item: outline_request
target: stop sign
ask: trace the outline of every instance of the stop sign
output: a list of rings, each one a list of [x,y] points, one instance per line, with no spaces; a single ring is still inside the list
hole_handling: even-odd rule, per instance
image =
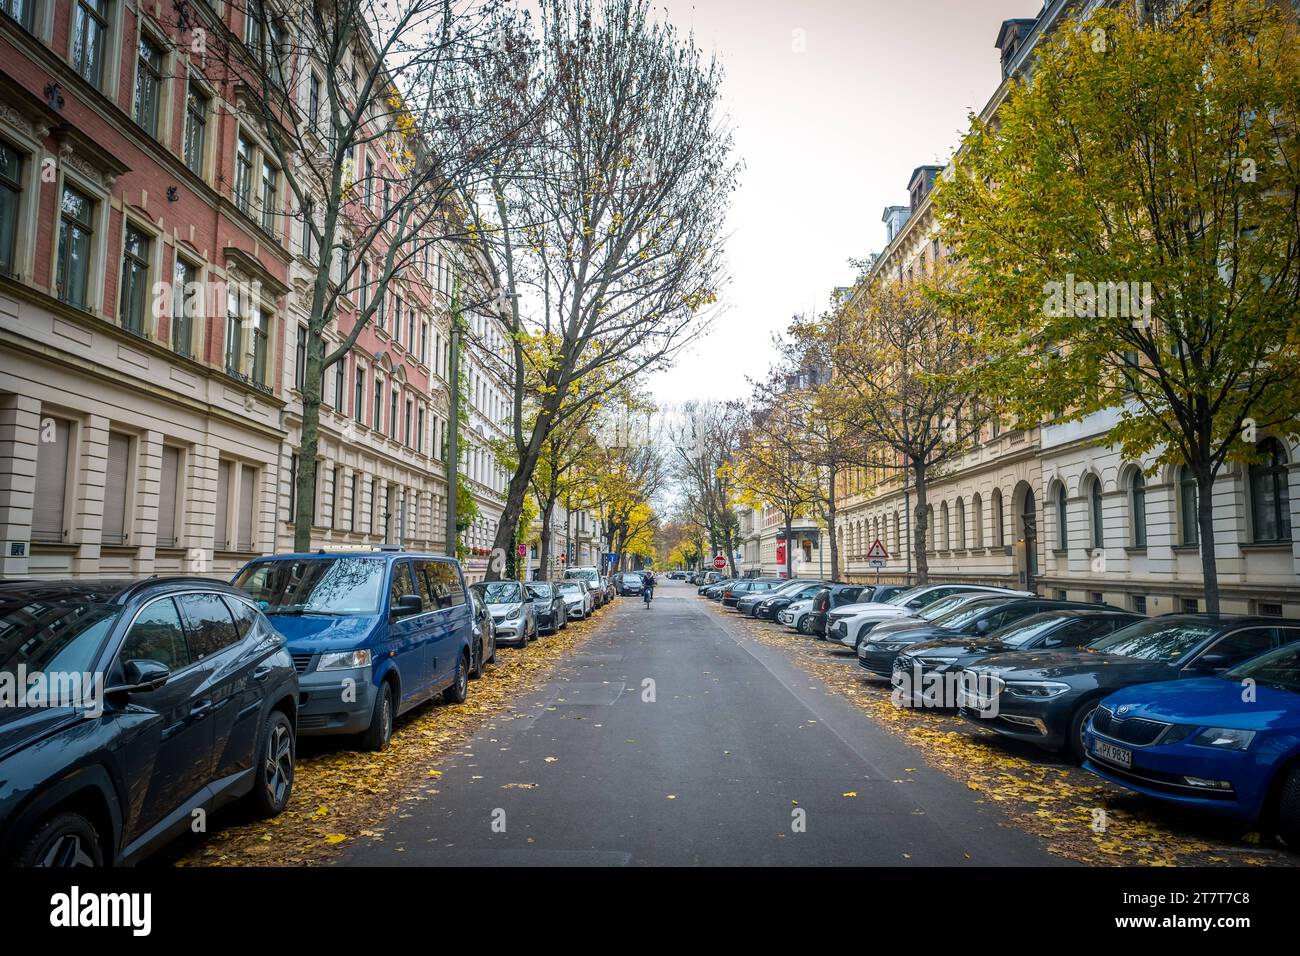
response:
[[[722,555],[717,555],[713,561],[714,568],[721,571],[726,565],[726,558]]]

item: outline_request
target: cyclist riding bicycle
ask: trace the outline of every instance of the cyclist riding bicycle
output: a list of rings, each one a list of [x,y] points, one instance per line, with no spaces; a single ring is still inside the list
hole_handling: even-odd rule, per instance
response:
[[[642,574],[643,598],[648,607],[653,595],[653,590],[655,586],[655,578],[651,571],[647,570]]]

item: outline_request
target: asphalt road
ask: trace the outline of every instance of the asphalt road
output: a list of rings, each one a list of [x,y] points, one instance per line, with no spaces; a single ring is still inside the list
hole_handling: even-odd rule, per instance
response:
[[[383,825],[383,837],[356,843],[340,862],[360,865],[1039,865],[1059,863],[1037,839],[1001,823],[1000,815],[960,783],[925,765],[919,753],[788,661],[781,651],[747,639],[740,627],[709,612],[691,586],[666,581],[647,610],[639,599],[621,598],[582,652],[559,665],[542,690],[490,724],[427,785],[427,793]]]

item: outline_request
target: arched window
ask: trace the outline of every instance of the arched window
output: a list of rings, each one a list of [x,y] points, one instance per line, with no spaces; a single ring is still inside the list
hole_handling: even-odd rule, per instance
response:
[[[956,548],[960,550],[966,548],[965,508],[963,499],[959,497],[956,501],[955,512]]]
[[[1132,522],[1132,546],[1139,548],[1146,548],[1147,542],[1146,497],[1144,476],[1140,470],[1135,470],[1130,480],[1130,511]]]
[[[984,544],[983,511],[982,498],[978,493],[973,496],[972,503],[972,511],[973,545],[976,549],[983,548]]]
[[[1069,545],[1067,503],[1067,495],[1064,485],[1058,485],[1055,493],[1056,527],[1057,550],[1068,550]]]
[[[1291,537],[1291,526],[1289,508],[1288,465],[1286,454],[1280,442],[1272,437],[1261,442],[1258,450],[1262,460],[1249,466],[1249,484],[1253,541],[1260,542],[1289,541]]]
[[[1179,468],[1177,480],[1179,517],[1181,544],[1194,545],[1199,543],[1198,508],[1198,491],[1195,477],[1190,468],[1185,465]]]
[[[1100,479],[1095,477],[1090,480],[1088,496],[1089,504],[1091,544],[1093,548],[1104,548],[1103,499]]]
[[[932,505],[927,505],[926,520],[926,535],[925,535],[927,550],[933,551],[935,548],[936,534],[934,509]]]
[[[949,550],[951,546],[950,526],[949,517],[949,508],[947,502],[941,503],[941,516],[942,532],[941,541],[943,550]]]
[[[1005,528],[1003,502],[1003,497],[1000,489],[994,489],[991,498],[991,503],[993,522],[993,543],[995,547],[1003,547],[1005,543]]]
[[[902,551],[902,544],[900,534],[900,514],[896,511],[893,517],[893,533],[892,537],[893,543],[893,553],[897,554]]]

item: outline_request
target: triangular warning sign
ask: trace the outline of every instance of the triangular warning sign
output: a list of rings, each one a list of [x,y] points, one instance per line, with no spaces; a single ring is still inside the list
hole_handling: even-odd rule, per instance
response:
[[[870,548],[867,554],[867,559],[880,559],[889,560],[889,555],[880,539],[876,539]]]

